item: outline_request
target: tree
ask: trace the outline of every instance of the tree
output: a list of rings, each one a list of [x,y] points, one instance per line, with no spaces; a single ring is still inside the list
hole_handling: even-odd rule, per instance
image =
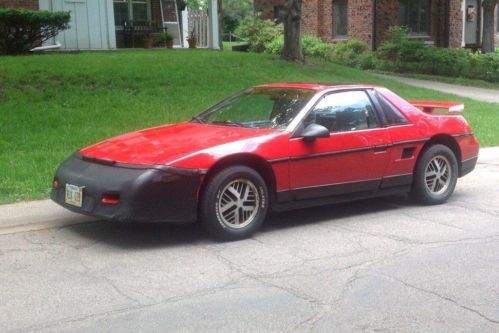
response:
[[[482,52],[484,53],[495,52],[495,35],[494,18],[495,8],[499,1],[499,0],[483,0],[482,4],[483,8],[483,27],[482,48]]]
[[[301,42],[300,28],[301,20],[301,8],[302,0],[285,0],[285,4],[284,9],[285,9],[284,22],[284,46],[281,58],[288,61],[300,62],[301,64],[304,60]]]
[[[223,29],[224,33],[234,32],[239,23],[247,17],[251,16],[253,13],[253,0],[223,0]]]

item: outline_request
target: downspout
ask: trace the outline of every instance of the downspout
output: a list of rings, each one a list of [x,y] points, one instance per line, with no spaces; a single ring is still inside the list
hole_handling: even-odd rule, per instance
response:
[[[372,0],[372,50],[374,51],[376,50],[377,38],[377,0]]]

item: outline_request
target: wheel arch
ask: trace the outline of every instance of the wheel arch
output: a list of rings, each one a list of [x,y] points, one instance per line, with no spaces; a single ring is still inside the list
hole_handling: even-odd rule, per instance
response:
[[[224,169],[233,166],[246,166],[253,169],[261,175],[267,185],[270,196],[271,203],[275,200],[276,184],[275,175],[270,163],[260,156],[248,153],[239,153],[224,157],[216,162],[208,171],[202,182],[200,192],[200,196],[202,195],[206,186],[212,177]]]
[[[456,158],[458,166],[458,176],[461,176],[462,160],[462,156],[461,149],[455,138],[448,134],[438,134],[431,137],[425,144],[421,150],[419,154],[418,159],[419,161],[419,158],[425,150],[432,146],[437,144],[441,144],[448,147],[454,154]]]

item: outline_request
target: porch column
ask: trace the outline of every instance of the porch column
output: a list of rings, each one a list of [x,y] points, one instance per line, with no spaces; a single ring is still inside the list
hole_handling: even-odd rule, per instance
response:
[[[209,34],[208,39],[208,47],[212,49],[220,49],[219,42],[219,32],[218,9],[218,5],[217,0],[208,0],[208,30]]]

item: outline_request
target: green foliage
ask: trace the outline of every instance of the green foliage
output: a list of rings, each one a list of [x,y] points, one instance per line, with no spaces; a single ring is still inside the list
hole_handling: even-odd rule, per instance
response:
[[[248,17],[242,21],[236,30],[236,35],[241,38],[246,39],[249,45],[250,51],[257,52],[265,52],[265,45],[270,43],[283,34],[283,27],[281,23],[277,25],[270,20],[262,20],[258,14],[254,16]]]
[[[194,10],[204,10],[208,9],[208,1],[206,0],[186,0],[184,1],[187,8]],[[179,6],[179,5],[180,0],[178,3],[177,1],[177,6]]]
[[[370,68],[366,67],[368,56],[370,52],[369,46],[365,43],[359,40],[355,39],[344,41],[340,41],[335,43],[330,53],[330,60],[334,62],[354,67]],[[361,67],[361,63],[363,64]]]
[[[154,37],[154,43],[157,44],[161,44],[161,43],[173,41],[174,38],[173,35],[167,32],[163,32],[158,34]]]
[[[409,38],[407,32],[404,28],[396,27],[391,27],[389,33],[389,39],[381,45],[375,53],[374,62],[375,69],[405,73],[413,73],[428,74],[455,77],[464,77],[474,79],[480,79],[495,82],[499,82],[499,56],[495,53],[484,54],[478,53],[474,53],[465,49],[439,48],[431,46],[425,45],[422,41]]]
[[[284,37],[281,35],[269,42],[264,45],[265,49],[265,53],[267,53],[275,55],[281,55],[283,51],[284,47]]]
[[[69,28],[70,12],[31,11],[33,10],[7,8],[5,9],[0,9],[0,54],[20,54],[25,53],[38,44],[56,36],[59,32]]]
[[[302,48],[304,56],[309,57],[315,57],[323,59],[327,59],[333,47],[333,45],[323,42],[321,38],[312,36],[304,36],[302,39]],[[271,54],[277,55],[281,55],[284,47],[284,39],[282,35],[269,42],[265,44],[265,52]]]
[[[334,47],[330,44],[323,42],[321,38],[313,36],[304,36],[302,39],[302,46],[303,52],[305,57],[309,56],[316,57],[324,59],[328,58],[330,53],[333,48]]]
[[[241,21],[253,14],[253,0],[222,0],[222,11],[223,15],[222,19],[223,31],[225,33],[234,32]]]

